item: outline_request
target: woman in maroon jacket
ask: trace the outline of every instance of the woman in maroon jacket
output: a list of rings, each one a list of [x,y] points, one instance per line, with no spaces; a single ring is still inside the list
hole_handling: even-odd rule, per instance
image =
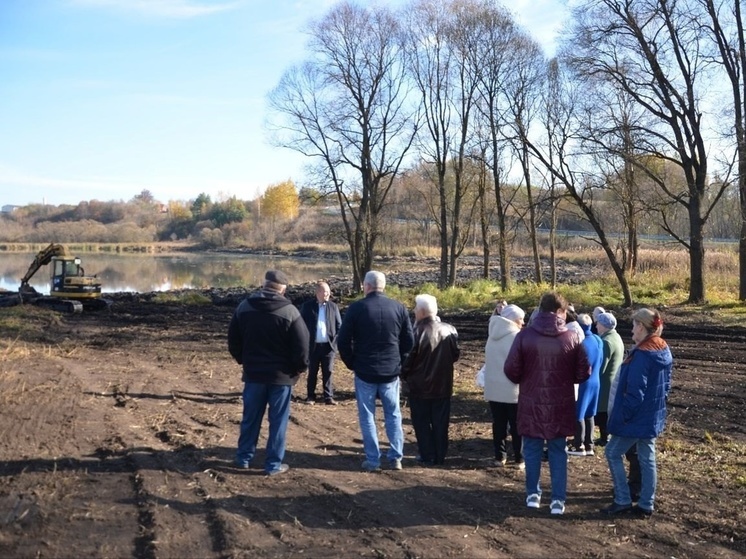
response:
[[[549,292],[541,298],[539,310],[528,326],[516,336],[505,364],[504,371],[509,380],[519,385],[518,415],[517,420],[519,434],[523,437],[523,450],[526,467],[526,503],[529,508],[540,508],[541,490],[539,482],[544,441],[547,441],[552,490],[550,510],[552,514],[563,514],[565,509],[567,478],[566,438],[575,432],[575,399],[574,384],[583,382],[589,378],[591,371],[587,355],[577,334],[567,329],[565,325],[567,302],[559,293]]]

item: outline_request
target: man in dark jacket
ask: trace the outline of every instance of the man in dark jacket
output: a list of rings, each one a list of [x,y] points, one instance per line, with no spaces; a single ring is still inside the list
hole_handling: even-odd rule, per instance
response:
[[[236,361],[243,366],[243,413],[236,457],[237,467],[248,469],[255,452],[265,409],[269,407],[269,431],[264,468],[268,475],[282,474],[288,470],[288,466],[282,462],[284,458],[292,388],[308,365],[309,334],[299,312],[284,295],[288,281],[284,273],[277,271],[267,271],[262,289],[242,301],[233,314],[228,331],[228,349]]]
[[[321,368],[322,374],[323,397],[326,405],[334,405],[332,375],[337,345],[337,333],[341,324],[341,317],[337,304],[329,300],[331,292],[329,286],[326,282],[318,282],[315,291],[315,298],[303,304],[300,311],[310,335],[309,364],[307,383],[307,394],[306,403],[313,404],[316,400],[316,387],[319,368]]]
[[[512,345],[505,364],[504,371],[508,379],[519,386],[518,415],[517,419],[518,431],[522,437],[526,472],[527,507],[540,508],[541,491],[539,482],[544,441],[547,442],[552,489],[550,510],[551,514],[564,514],[567,482],[567,461],[566,438],[575,432],[575,397],[574,384],[583,382],[590,377],[591,370],[587,355],[577,334],[567,329],[565,325],[567,302],[562,296],[554,292],[549,292],[542,297],[538,312],[525,329],[518,333]]]
[[[447,453],[451,398],[453,390],[454,362],[458,360],[460,353],[456,328],[439,320],[437,313],[437,301],[432,295],[422,294],[415,297],[415,309],[414,346],[403,366],[401,377],[409,386],[409,404],[412,422],[418,444],[419,456],[418,460],[425,465],[442,465]]]
[[[355,373],[355,388],[359,419],[366,458],[361,465],[364,471],[378,471],[380,467],[380,453],[375,419],[376,397],[381,399],[387,436],[389,441],[388,460],[391,469],[400,470],[403,453],[403,435],[399,397],[400,384],[399,377],[401,367],[413,345],[413,336],[408,314],[404,306],[384,295],[385,277],[381,272],[369,271],[365,277],[363,286],[365,297],[349,306],[342,321],[338,337],[339,354],[345,365]]]

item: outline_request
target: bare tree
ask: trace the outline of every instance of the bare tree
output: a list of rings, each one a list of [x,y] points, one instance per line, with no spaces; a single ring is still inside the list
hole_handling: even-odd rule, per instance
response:
[[[343,1],[310,26],[309,60],[287,71],[268,99],[279,119],[272,124],[276,143],[314,158],[321,181],[331,185],[338,199],[353,268],[354,284],[359,289],[366,271],[370,269],[380,232],[382,211],[396,175],[412,142],[417,121],[406,86],[399,19],[388,8],[377,6],[365,8]]]
[[[510,206],[511,197],[504,189],[506,171],[504,163],[504,154],[506,150],[506,143],[502,129],[505,124],[504,114],[505,108],[501,105],[503,85],[512,70],[510,63],[514,47],[513,43],[518,31],[509,13],[500,5],[487,1],[482,6],[479,18],[481,25],[480,32],[473,34],[473,51],[474,63],[479,66],[478,81],[478,102],[479,120],[486,133],[488,148],[485,153],[485,158],[492,174],[497,224],[497,240],[501,288],[505,290],[509,289],[512,283],[509,242],[508,210]]]
[[[582,97],[583,128],[580,141],[592,160],[594,168],[598,169],[600,187],[607,195],[605,199],[613,203],[622,220],[621,226],[615,228],[623,233],[618,244],[621,254],[622,266],[627,273],[633,275],[637,266],[639,247],[639,221],[643,211],[660,211],[662,207],[656,207],[650,199],[643,200],[638,184],[640,172],[635,173],[635,166],[645,166],[637,147],[649,141],[641,134],[654,124],[644,121],[646,116],[637,103],[624,91],[612,86],[607,82],[602,81],[587,89],[588,94]]]
[[[554,179],[566,189],[566,193],[578,207],[593,228],[615,274],[622,290],[625,307],[633,303],[627,275],[618,260],[597,212],[594,209],[593,200],[594,186],[589,177],[580,170],[583,166],[583,154],[577,152],[582,121],[578,116],[578,91],[574,83],[569,80],[556,60],[550,62],[550,70],[547,74],[548,78],[544,120],[548,136],[541,141],[526,137],[522,138],[527,148]]]
[[[434,168],[434,179],[438,194],[438,203],[432,206],[434,219],[439,232],[440,244],[440,266],[439,283],[442,288],[447,284],[450,245],[448,234],[450,223],[448,212],[446,181],[453,132],[452,125],[453,112],[452,99],[452,68],[453,52],[449,44],[447,29],[451,15],[447,3],[433,3],[427,0],[420,0],[412,4],[408,11],[406,39],[407,51],[407,68],[419,95],[422,108],[423,126],[417,141],[421,157]]]
[[[473,71],[465,56],[469,34],[465,28],[472,20],[474,0],[453,0],[435,3],[428,0],[417,0],[408,8],[407,33],[408,70],[419,94],[424,124],[418,141],[421,157],[436,170],[433,177],[438,193],[438,200],[433,216],[440,235],[440,265],[439,286],[455,285],[456,262],[466,243],[471,221],[464,222],[462,214],[464,199],[472,182],[465,172],[472,132],[470,122],[475,100],[476,83]],[[454,184],[449,184],[447,178],[450,171]],[[465,222],[467,230],[461,229]]]
[[[737,175],[740,204],[739,265],[739,300],[746,300],[746,105],[746,41],[740,1],[727,1],[701,0],[710,19],[709,31],[717,47],[719,62],[725,70],[731,90],[733,123],[732,132],[735,136],[737,159]]]
[[[656,120],[656,125],[643,131],[650,142],[637,147],[640,153],[647,153],[680,165],[686,178],[687,189],[683,192],[674,191],[650,169],[637,167],[656,182],[661,192],[686,209],[688,216],[688,232],[666,230],[688,249],[690,264],[690,280],[689,303],[705,301],[704,244],[704,225],[719,196],[713,197],[714,203],[705,203],[708,186],[708,157],[701,103],[708,85],[706,81],[706,61],[702,56],[702,27],[697,13],[692,10],[692,1],[673,2],[669,0],[586,0],[574,9],[574,24],[565,53],[579,76],[599,81],[606,80],[627,94]],[[631,162],[637,165],[639,158]]]
[[[529,150],[525,140],[530,136],[530,128],[536,112],[537,105],[541,97],[541,87],[544,82],[544,71],[546,64],[543,53],[538,44],[527,36],[523,35],[515,37],[512,43],[511,71],[503,83],[502,91],[507,109],[506,121],[510,140],[520,165],[528,203],[528,214],[526,222],[533,254],[535,283],[542,283],[542,269],[537,236],[537,202],[534,198],[531,170],[532,164]]]

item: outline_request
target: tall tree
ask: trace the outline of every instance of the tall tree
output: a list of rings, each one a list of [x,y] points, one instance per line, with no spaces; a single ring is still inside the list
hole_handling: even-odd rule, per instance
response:
[[[455,118],[453,103],[453,65],[454,53],[449,43],[449,21],[452,16],[448,2],[432,2],[428,0],[420,0],[414,2],[407,11],[408,15],[405,35],[407,70],[417,92],[422,109],[423,125],[417,138],[417,145],[420,155],[434,172],[432,177],[438,193],[438,203],[431,206],[434,211],[433,216],[439,233],[440,252],[439,287],[446,287],[449,271],[449,233],[450,223],[448,207],[446,177],[454,133],[452,122]]]
[[[497,241],[501,288],[508,291],[512,282],[508,232],[508,209],[510,205],[510,195],[506,196],[504,188],[506,171],[503,161],[506,147],[502,130],[505,125],[504,108],[501,103],[504,84],[512,72],[511,56],[514,51],[514,40],[520,33],[509,13],[499,4],[487,1],[483,4],[479,20],[481,24],[480,32],[474,34],[473,49],[475,63],[479,65],[478,82],[478,103],[479,121],[486,131],[487,143],[488,148],[485,157],[492,174],[497,224]]]
[[[719,196],[713,197],[714,202],[707,204],[708,178],[708,157],[701,101],[707,89],[707,60],[702,57],[702,27],[690,1],[673,2],[669,0],[585,0],[573,10],[574,24],[564,52],[580,78],[586,77],[586,84],[605,80],[623,91],[656,120],[656,124],[644,132],[650,143],[639,147],[641,151],[680,164],[685,176],[687,188],[685,192],[674,191],[650,169],[638,167],[656,182],[661,192],[685,208],[688,214],[688,232],[667,230],[688,249],[690,268],[689,302],[696,303],[705,301],[705,258],[704,229],[707,219]]]
[[[546,64],[543,53],[537,43],[525,35],[514,37],[511,61],[511,71],[503,83],[503,95],[507,109],[506,128],[512,131],[509,136],[519,162],[526,191],[528,206],[527,227],[533,255],[535,280],[538,285],[543,281],[537,234],[537,209],[538,201],[534,197],[531,171],[532,167],[530,152],[525,140],[531,136],[530,129],[535,116],[537,105],[541,97],[541,88],[544,83],[544,71]]]
[[[527,148],[552,177],[550,181],[559,183],[566,189],[566,195],[576,204],[596,233],[600,245],[607,257],[621,288],[625,306],[632,305],[632,297],[627,276],[614,251],[598,212],[594,207],[593,194],[595,185],[583,171],[583,154],[577,152],[579,130],[583,130],[583,122],[578,116],[579,109],[577,84],[571,80],[558,62],[554,59],[550,64],[548,75],[544,120],[547,137],[538,139],[526,137],[522,138]]]
[[[716,45],[720,63],[724,69],[730,86],[732,98],[732,132],[736,139],[737,167],[737,176],[740,206],[739,263],[739,300],[746,300],[746,105],[746,41],[741,1],[729,1],[701,0],[709,17],[710,22],[709,31]]]
[[[405,80],[399,19],[388,9],[378,5],[367,8],[343,1],[310,26],[309,58],[304,64],[289,69],[270,95],[270,104],[278,118],[273,124],[276,143],[312,157],[316,162],[320,187],[331,185],[339,204],[352,263],[354,285],[360,290],[364,275],[371,267],[381,225],[382,212],[395,177],[412,142],[417,121]]]

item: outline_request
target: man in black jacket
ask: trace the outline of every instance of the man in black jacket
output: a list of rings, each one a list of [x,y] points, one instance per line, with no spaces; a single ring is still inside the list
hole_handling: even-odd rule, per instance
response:
[[[377,397],[381,400],[384,416],[385,427],[389,442],[388,459],[390,469],[400,470],[403,453],[403,432],[399,399],[400,389],[399,377],[401,366],[413,346],[412,328],[407,311],[402,304],[384,295],[385,277],[381,272],[369,271],[364,278],[364,298],[351,304],[348,308],[343,319],[338,338],[338,347],[341,359],[349,369],[354,371],[358,415],[366,458],[362,465],[363,471],[380,471],[380,453],[375,416]]]
[[[243,366],[243,413],[236,457],[236,463],[239,468],[248,469],[255,453],[261,425],[265,411],[269,407],[269,432],[264,466],[265,474],[272,475],[284,473],[290,468],[283,463],[292,389],[299,377],[308,367],[309,335],[300,313],[284,295],[288,282],[286,275],[279,271],[267,271],[262,289],[243,300],[235,310],[228,329],[228,349],[236,361]]]
[[[309,363],[307,382],[307,394],[306,403],[313,404],[316,400],[316,387],[319,368],[321,368],[322,374],[323,397],[326,405],[336,405],[333,396],[332,374],[337,347],[336,342],[337,333],[341,324],[341,317],[337,304],[329,300],[331,292],[328,284],[322,281],[317,283],[314,299],[304,303],[300,310],[310,336]]]

